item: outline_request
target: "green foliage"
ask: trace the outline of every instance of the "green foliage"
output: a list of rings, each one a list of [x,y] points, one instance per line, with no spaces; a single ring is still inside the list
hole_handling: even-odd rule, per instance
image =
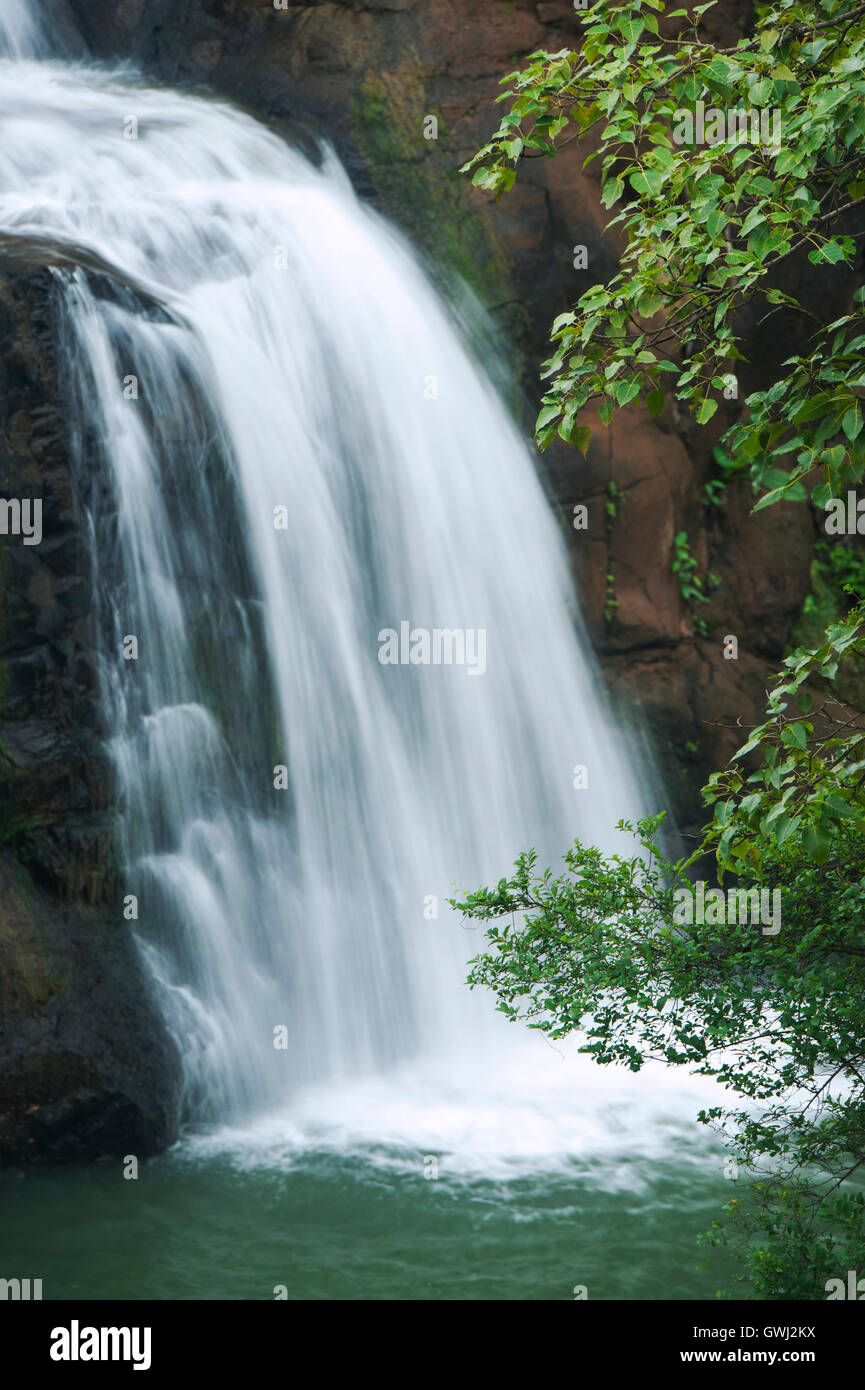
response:
[[[824,1297],[825,1280],[865,1266],[865,1197],[850,1178],[865,1162],[865,955],[860,928],[865,901],[865,840],[852,825],[843,831],[843,870],[828,878],[799,843],[765,847],[764,875],[741,865],[742,884],[773,884],[783,895],[783,923],[777,936],[749,923],[674,925],[674,892],[687,884],[685,860],[672,863],[657,855],[658,816],[635,827],[643,853],[608,857],[578,842],[565,855],[566,874],[539,873],[534,852],[519,856],[513,876],[452,902],[465,916],[488,924],[486,950],[471,963],[470,984],[493,990],[501,1012],[557,1039],[581,1029],[583,1050],[601,1064],[617,1063],[638,1072],[649,1059],[682,1066],[714,1078],[743,1100],[739,1107],[707,1109],[698,1118],[723,1132],[748,1184],[705,1238],[737,1246],[754,1296],[790,1299]]]
[[[512,877],[452,902],[467,917],[487,923],[486,950],[472,962],[470,984],[491,988],[504,1015],[559,1038],[578,1031],[594,1060],[639,1069],[651,1058],[715,1077],[740,1103],[703,1112],[699,1119],[722,1130],[749,1181],[705,1239],[735,1243],[753,1296],[771,1299],[824,1298],[826,1281],[865,1268],[865,724],[843,700],[865,658],[865,567],[852,546],[817,551],[830,606],[826,626],[788,657],[769,698],[766,720],[702,792],[713,817],[691,859],[670,863],[656,851],[660,817],[619,827],[638,836],[639,854],[609,857],[578,842],[565,856],[565,874],[539,873],[535,853],[521,855]],[[538,53],[506,80],[508,109],[491,141],[466,166],[477,185],[501,195],[513,185],[522,158],[553,154],[562,138],[592,142],[585,163],[601,158],[601,198],[625,244],[619,270],[606,285],[595,285],[552,324],[553,354],[544,371],[550,382],[536,425],[541,448],[558,435],[586,452],[589,436],[586,408],[595,403],[602,423],[633,402],[658,415],[671,394],[706,425],[733,392],[743,322],[801,315],[815,325],[807,350],[787,359],[777,382],[753,394],[714,452],[720,475],[709,483],[705,501],[719,506],[727,478],[747,468],[764,506],[809,495],[820,505],[864,477],[865,291],[853,295],[851,311],[825,326],[795,296],[778,288],[779,272],[797,252],[816,268],[852,263],[856,251],[847,213],[865,203],[865,5],[855,0],[774,0],[757,6],[752,31],[729,50],[715,49],[699,28],[709,4],[666,12],[664,0],[600,0],[586,13],[580,52]],[[714,855],[719,881],[782,896],[782,922],[777,933],[734,920],[718,925],[674,917],[694,866]],[[683,531],[676,537],[673,569],[691,611],[707,598]],[[710,143],[699,144],[687,121],[701,103],[729,115]],[[742,112],[779,116],[763,125],[743,130]]]
[[[844,619],[830,627],[823,642],[813,650],[799,650],[784,660],[785,671],[770,693],[766,722],[754,729],[727,769],[711,776],[703,795],[715,812],[708,839],[714,846],[720,870],[738,872],[744,863],[759,869],[767,852],[784,846],[800,849],[817,863],[835,868],[840,833],[850,824],[861,836],[865,831],[865,723],[860,715],[841,704],[831,692],[815,706],[813,681],[831,690],[841,663],[865,654],[865,614],[859,605]],[[760,750],[760,765],[749,774],[742,761]]]
[[[720,445],[716,445],[713,451],[713,458],[718,470],[718,475],[710,479],[706,484],[704,490],[704,501],[708,506],[719,507],[724,504],[726,486],[734,474],[748,468],[748,461],[744,459],[731,459]]]
[[[608,483],[607,490],[607,499],[605,503],[605,509],[606,527],[608,535],[612,532],[612,525],[621,508],[621,495],[617,484],[613,479]]]
[[[615,520],[621,508],[621,494],[616,482],[612,479],[607,485],[607,494],[604,506],[605,533],[609,546]],[[610,624],[615,613],[619,606],[619,602],[615,594],[615,576],[610,570],[605,573],[605,591],[604,620],[606,624]]]
[[[858,601],[865,599],[865,551],[857,537],[838,537],[831,540],[824,539],[817,542],[811,569],[811,591],[807,596],[801,613],[792,631],[787,656],[799,648],[813,648],[820,645],[828,628],[845,616]],[[865,658],[854,657],[845,660],[835,679],[834,690],[840,700],[860,709],[865,708]]]
[[[605,575],[605,589],[604,620],[606,624],[610,624],[615,613],[619,606],[619,602],[615,594],[615,578],[612,572],[607,571]]]
[[[856,599],[865,600],[865,549],[858,545],[836,541],[820,540],[815,547],[816,558],[829,582],[841,612],[849,611]]]
[[[688,603],[708,601],[702,590],[702,581],[699,575],[694,575],[699,563],[691,554],[687,533],[683,531],[676,535],[674,543],[674,556],[672,564],[672,573],[678,577],[680,591],[684,600]]]
[[[677,577],[682,598],[694,616],[695,630],[701,635],[706,635],[706,623],[695,612],[696,605],[710,601],[704,590],[703,578],[697,573],[698,561],[691,553],[687,533],[683,531],[676,535],[674,543],[674,552],[672,564],[672,573]],[[717,575],[710,572],[706,577],[707,584],[715,585],[719,582]]]
[[[865,645],[865,611],[858,605],[829,630],[817,650],[792,654],[770,695],[766,721],[753,732],[725,771],[711,776],[703,794],[714,815],[692,857],[671,863],[656,851],[661,816],[618,828],[638,835],[641,854],[608,857],[578,842],[565,856],[566,874],[537,873],[535,853],[521,855],[513,877],[452,902],[467,917],[489,923],[510,919],[487,930],[487,949],[472,962],[470,984],[491,988],[503,1013],[557,1038],[581,1030],[582,1049],[602,1064],[619,1063],[637,1071],[651,1058],[713,1077],[745,1103],[703,1111],[699,1119],[722,1130],[747,1182],[704,1240],[736,1246],[752,1296],[767,1299],[825,1298],[825,1283],[865,1264],[865,1163],[865,719],[842,706],[832,693],[845,665],[859,658]],[[781,916],[776,933],[742,920],[681,922],[673,912],[678,893],[691,892],[687,873],[713,852],[721,884],[731,874],[739,887],[780,894]],[[809,682],[828,692],[816,708]]]
[[[625,243],[619,270],[606,285],[594,285],[552,325],[554,352],[544,370],[550,382],[536,425],[541,448],[557,435],[586,447],[586,406],[595,401],[603,424],[622,406],[641,401],[656,415],[670,393],[688,406],[700,424],[708,423],[733,383],[735,362],[743,359],[740,310],[750,304],[764,322],[782,310],[814,319],[808,307],[776,286],[778,268],[798,251],[818,267],[853,262],[856,241],[845,232],[848,211],[865,203],[865,9],[854,0],[778,0],[758,6],[753,32],[728,50],[717,49],[701,34],[700,23],[711,3],[665,15],[664,0],[604,0],[586,11],[581,51],[539,52],[506,79],[508,110],[491,140],[465,167],[477,185],[501,195],[514,184],[521,159],[554,153],[562,138],[593,142],[585,163],[601,158],[601,197]],[[757,505],[805,496],[801,482],[821,468],[824,481],[815,494],[818,504],[862,476],[865,459],[862,400],[865,315],[860,294],[851,313],[816,331],[808,352],[788,359],[786,376],[747,399],[747,410],[723,438],[728,453],[748,466],[763,496]],[[734,116],[713,144],[688,143],[687,117],[702,103],[708,111],[778,114],[780,137],[771,121],[758,132]],[[659,16],[680,21],[673,38],[659,33]]]

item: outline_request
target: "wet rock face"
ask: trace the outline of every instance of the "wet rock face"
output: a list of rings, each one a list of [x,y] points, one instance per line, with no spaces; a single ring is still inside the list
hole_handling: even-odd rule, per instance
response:
[[[56,357],[53,290],[48,272],[5,271],[0,260],[0,483],[3,497],[41,503],[41,541],[31,546],[22,535],[0,535],[0,562],[4,595],[0,640],[0,843],[13,848],[42,885],[61,896],[98,898],[106,853],[107,809],[110,803],[107,768],[100,749],[89,616],[90,604],[89,562],[74,502]]]
[[[177,1056],[152,1005],[126,926],[84,906],[64,905],[39,887],[11,853],[0,851],[0,1163],[82,1160],[104,1157],[146,1156],[169,1146],[177,1134],[180,1078]]]
[[[0,534],[3,604],[0,620],[0,1161],[89,1157],[150,1151],[172,1140],[177,1122],[178,1073],[173,1049],[151,1007],[128,929],[110,907],[111,785],[102,747],[90,621],[91,587],[89,563],[69,465],[61,385],[57,368],[54,302],[49,273],[12,270],[0,260],[0,497],[41,503],[42,534],[38,544],[27,545],[23,534]]]

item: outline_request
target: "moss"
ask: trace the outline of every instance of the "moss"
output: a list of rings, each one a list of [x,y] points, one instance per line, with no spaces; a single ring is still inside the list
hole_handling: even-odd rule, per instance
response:
[[[14,847],[26,836],[42,826],[44,822],[34,818],[17,815],[10,803],[0,806],[0,847]]]
[[[384,210],[408,230],[419,247],[445,277],[456,271],[488,307],[513,300],[508,259],[495,235],[486,209],[469,209],[465,199],[468,183],[460,171],[444,119],[426,93],[424,68],[417,60],[402,67],[397,75],[368,73],[361,86],[355,113],[359,139]],[[424,138],[424,122],[428,115],[436,115],[438,122],[438,139]]]

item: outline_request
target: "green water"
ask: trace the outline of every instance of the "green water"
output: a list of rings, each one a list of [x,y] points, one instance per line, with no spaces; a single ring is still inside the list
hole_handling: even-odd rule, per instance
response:
[[[0,1275],[42,1278],[44,1299],[160,1299],[271,1300],[276,1285],[285,1285],[290,1300],[571,1300],[575,1285],[586,1285],[589,1300],[713,1299],[718,1286],[730,1287],[726,1257],[697,1246],[697,1233],[710,1225],[731,1193],[720,1172],[677,1161],[618,1163],[613,1184],[607,1171],[524,1175],[508,1182],[432,1180],[382,1165],[377,1159],[308,1153],[286,1168],[244,1167],[227,1156],[203,1157],[183,1148],[140,1165],[138,1180],[126,1180],[115,1161],[78,1168],[0,1172]]]

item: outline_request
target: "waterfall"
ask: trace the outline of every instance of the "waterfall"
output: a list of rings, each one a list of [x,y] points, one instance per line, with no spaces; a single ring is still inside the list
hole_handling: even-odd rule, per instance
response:
[[[29,58],[45,52],[46,46],[41,13],[31,0],[0,0],[0,57],[8,56],[16,59]]]
[[[588,645],[577,623],[562,538],[535,474],[532,456],[412,250],[387,222],[360,203],[332,153],[314,163],[229,104],[151,87],[128,71],[3,61],[0,94],[0,232],[15,242],[57,247],[74,455],[92,539],[101,629],[101,690],[117,793],[124,896],[139,903],[133,928],[185,1061],[188,1117],[205,1125],[273,1114],[316,1086],[371,1085],[407,1064],[483,1070],[507,1030],[488,999],[465,988],[466,960],[481,944],[446,909],[448,894],[504,874],[519,851],[534,846],[553,865],[576,835],[621,849],[611,827],[640,804],[626,749],[597,692]],[[3,43],[13,56],[28,51],[25,5],[3,0]],[[574,788],[575,765],[588,768],[588,788]]]

